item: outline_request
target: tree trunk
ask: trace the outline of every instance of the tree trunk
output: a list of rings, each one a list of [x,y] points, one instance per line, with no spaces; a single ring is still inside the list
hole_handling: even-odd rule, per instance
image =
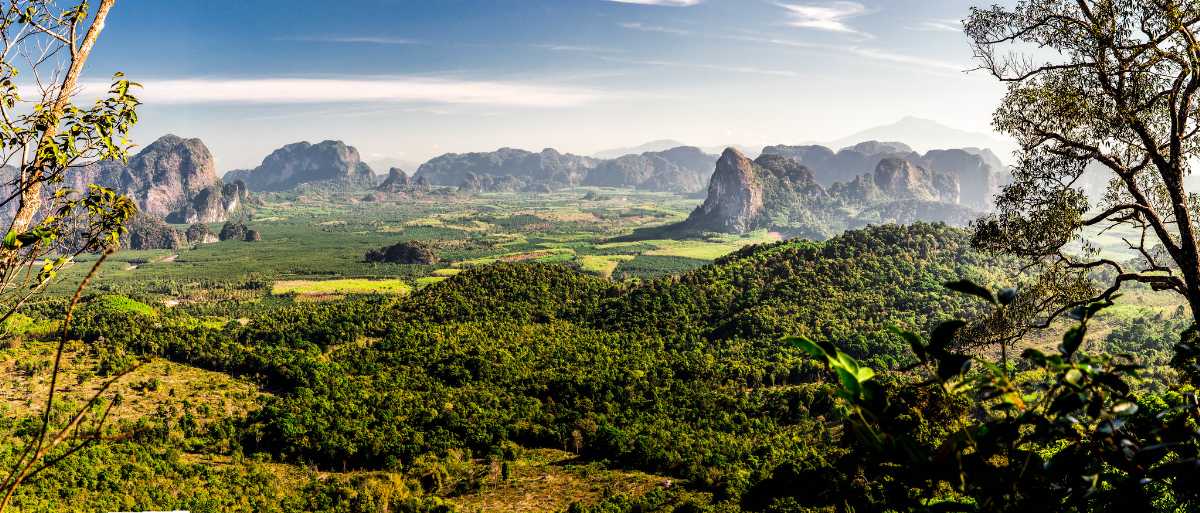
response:
[[[85,64],[105,24],[105,19],[117,0],[101,0],[93,21],[78,49],[71,48],[71,63],[57,91],[57,95],[48,112],[48,124],[39,141],[38,149],[52,141],[57,134],[59,122],[77,85]],[[49,165],[41,153],[37,152],[32,163],[20,170],[24,188],[21,192],[19,206],[9,230],[21,233],[27,230],[41,207],[41,199],[43,180],[43,170]],[[4,507],[0,503],[0,511]]]

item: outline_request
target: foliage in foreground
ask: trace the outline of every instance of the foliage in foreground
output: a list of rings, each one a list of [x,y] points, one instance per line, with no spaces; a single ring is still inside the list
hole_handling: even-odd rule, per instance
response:
[[[884,507],[902,510],[961,511],[1189,511],[1200,507],[1200,434],[1196,430],[1200,412],[1192,387],[1184,384],[1157,396],[1134,391],[1141,366],[1129,355],[1090,355],[1080,351],[1094,315],[1112,305],[1111,301],[1082,306],[1071,313],[1079,323],[1066,331],[1056,352],[1026,349],[1021,372],[955,351],[965,322],[954,320],[940,324],[927,339],[902,331],[920,361],[918,381],[900,386],[881,386],[872,370],[829,343],[799,337],[788,340],[825,364],[836,374],[842,421],[853,449],[838,465],[873,477],[870,489],[842,495],[845,505],[862,511]],[[1005,308],[1014,296],[1004,293],[999,300],[985,288],[959,283],[955,286]],[[928,415],[945,407],[971,413],[954,426]],[[940,430],[939,437],[922,436],[932,430]],[[821,483],[829,489],[838,489],[838,483]]]

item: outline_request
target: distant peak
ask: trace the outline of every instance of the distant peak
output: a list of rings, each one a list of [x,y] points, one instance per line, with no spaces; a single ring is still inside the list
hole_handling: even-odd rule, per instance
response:
[[[739,150],[733,147],[727,147],[723,152],[721,156],[722,160],[728,159],[745,160],[747,159],[745,155]]]

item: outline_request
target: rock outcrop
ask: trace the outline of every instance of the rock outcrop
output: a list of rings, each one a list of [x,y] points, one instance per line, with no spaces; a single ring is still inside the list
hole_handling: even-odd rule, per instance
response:
[[[240,208],[246,197],[245,184],[230,196],[223,195],[224,187],[217,176],[213,156],[200,139],[184,139],[171,134],[158,139],[130,158],[127,165],[109,161],[90,164],[68,174],[67,185],[79,191],[93,183],[107,187],[134,200],[142,213],[170,220],[175,223],[206,222],[223,222],[234,211]]]
[[[128,232],[122,240],[122,245],[130,249],[139,250],[164,249],[177,249],[183,247],[186,243],[185,237],[157,216],[142,213],[133,217],[126,225]]]
[[[763,154],[773,154],[793,157],[812,170],[818,183],[826,187],[838,182],[847,182],[859,175],[873,172],[882,160],[888,158],[899,158],[920,165],[921,156],[902,143],[890,142],[867,141],[835,152],[823,146],[769,146],[763,149]]]
[[[763,187],[753,163],[738,150],[730,148],[723,153],[717,163],[709,184],[707,197],[704,203],[693,212],[685,222],[690,228],[724,232],[743,233],[753,229],[763,208]]]
[[[553,149],[546,149],[539,153],[509,148],[503,148],[494,152],[484,153],[448,154],[437,157],[421,165],[414,177],[419,180],[425,178],[431,185],[460,187],[471,175],[496,177],[509,176],[521,181],[523,188],[537,184],[543,184],[554,190],[579,185],[590,170],[596,166],[597,160],[586,157],[560,153]]]
[[[882,161],[890,159],[900,159],[916,167],[950,177],[939,180],[938,199],[945,201],[954,196],[959,196],[956,201],[974,210],[988,210],[991,206],[992,198],[998,190],[1004,171],[1003,165],[991,150],[974,148],[932,150],[921,156],[903,143],[891,142],[867,141],[835,152],[823,146],[767,146],[762,153],[788,156],[795,158],[812,170],[818,183],[828,188],[837,183],[849,183],[862,174],[873,174]],[[959,191],[957,195],[952,192],[953,180],[957,180]]]
[[[247,226],[245,224],[238,222],[228,222],[223,225],[219,235],[219,241],[238,240],[245,240],[248,230]]]
[[[440,261],[432,247],[419,241],[406,241],[382,248],[368,251],[363,259],[367,262],[409,264],[432,265]]]
[[[687,193],[697,192],[703,190],[718,156],[707,154],[695,147],[678,147],[659,152],[648,152],[637,155],[626,155],[599,163],[597,167],[588,173],[583,185],[609,187],[628,187],[642,190]]]
[[[887,196],[893,199],[913,199],[925,201],[931,201],[937,198],[938,194],[933,190],[933,175],[927,170],[900,158],[885,158],[877,165],[874,175],[876,186]]]
[[[232,171],[226,174],[226,181],[242,180],[252,191],[279,191],[290,190],[303,185],[346,189],[375,187],[375,175],[368,165],[363,163],[357,149],[342,142],[329,140],[316,144],[304,142],[290,144],[276,150],[266,157],[260,166],[248,171]]]
[[[63,187],[84,192],[89,184],[101,185],[131,199],[136,203],[140,213],[180,224],[197,222],[208,223],[223,222],[243,208],[251,199],[244,183],[223,184],[216,174],[213,156],[200,139],[186,139],[166,134],[131,157],[127,163],[104,161],[73,168],[65,174]],[[0,168],[0,183],[10,184],[16,175],[16,169],[9,166]],[[15,202],[0,212],[0,217],[10,217],[15,209]],[[48,195],[57,188],[46,188]]]
[[[753,161],[731,147],[723,153],[712,176],[704,203],[693,211],[687,220],[676,225],[635,231],[627,240],[697,235],[706,232],[744,233],[757,229],[769,229],[785,235],[817,239],[827,238],[849,228],[881,223],[943,222],[961,227],[979,215],[977,211],[958,205],[960,186],[956,175],[936,173],[898,157],[883,157],[872,173],[860,174],[845,182],[836,182],[826,189],[818,182],[814,173],[797,158],[782,155],[777,152],[763,154]],[[816,154],[823,153],[816,148],[808,150]],[[904,148],[885,146],[888,151]]]
[[[635,188],[643,190],[690,193],[704,190],[717,157],[694,147],[677,147],[662,151],[623,156],[606,160],[561,153],[553,149],[546,149],[538,153],[509,148],[485,153],[445,154],[422,164],[414,176],[417,180],[426,179],[433,185],[458,187],[461,192],[550,192],[580,185]]]
[[[248,191],[246,185],[240,179],[220,186],[214,185],[202,190],[189,202],[180,209],[166,216],[167,222],[178,224],[222,222],[241,211],[248,202]]]
[[[207,224],[201,223],[194,223],[185,232],[186,241],[190,244],[206,244],[218,242],[220,240],[217,235],[213,232]]]
[[[961,202],[966,206],[981,210],[987,209],[992,201],[992,197],[999,188],[1000,167],[994,167],[998,159],[989,151],[972,151],[964,149],[952,149],[950,150],[932,150],[923,157],[931,171],[956,177],[961,188]]]
[[[382,192],[401,192],[410,188],[411,184],[409,176],[399,168],[391,167],[385,180],[375,190]]]
[[[134,200],[138,205],[140,212],[163,218],[186,207],[204,191],[214,187],[220,187],[221,182],[216,174],[214,157],[200,139],[184,139],[174,135],[166,135],[155,141],[130,158],[127,166],[116,162],[103,162],[87,166],[75,176],[76,185],[94,183],[108,187]]]

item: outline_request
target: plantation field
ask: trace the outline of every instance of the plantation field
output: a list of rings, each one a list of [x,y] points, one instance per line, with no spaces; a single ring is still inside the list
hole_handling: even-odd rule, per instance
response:
[[[399,279],[385,280],[353,279],[334,279],[330,280],[285,280],[275,282],[272,288],[272,295],[281,295],[294,294],[302,296],[339,295],[350,294],[379,294],[404,295],[411,291],[411,286]]]
[[[121,251],[108,258],[90,290],[134,296],[149,304],[170,306],[217,301],[240,302],[294,298],[307,299],[354,294],[402,294],[437,283],[463,269],[501,262],[563,263],[597,275],[618,280],[651,277],[693,269],[747,245],[775,241],[776,235],[761,231],[744,236],[714,235],[698,240],[659,240],[611,242],[638,229],[682,221],[699,201],[674,194],[608,189],[583,188],[547,194],[489,194],[475,195],[437,194],[391,201],[360,201],[351,196],[292,193],[261,195],[263,202],[251,215],[246,225],[262,234],[260,242],[225,241],[175,250]],[[365,252],[404,241],[420,241],[429,245],[440,259],[433,266],[365,262]],[[95,256],[82,256],[64,272],[53,292],[66,295],[95,261]],[[209,226],[219,232],[220,224]]]

